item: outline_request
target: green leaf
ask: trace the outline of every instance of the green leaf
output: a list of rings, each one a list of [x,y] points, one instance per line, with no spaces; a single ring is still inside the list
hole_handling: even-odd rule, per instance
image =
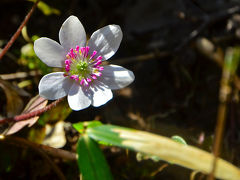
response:
[[[111,180],[113,179],[108,165],[104,156],[97,143],[86,135],[82,135],[78,141],[77,147],[78,161],[78,165],[81,172],[84,180]]]
[[[190,169],[196,170],[206,174],[211,173],[214,157],[212,154],[195,147],[179,143],[169,138],[142,131],[131,129],[110,125],[104,125],[91,128],[86,130],[87,135],[95,140],[99,141],[103,140],[105,142],[121,147],[126,148],[150,155],[157,156],[163,160],[172,163],[180,165]],[[217,161],[217,167],[215,173],[216,178],[232,180],[238,180],[240,176],[240,169],[228,162],[222,159],[218,158]]]
[[[100,121],[94,120],[93,121],[87,122],[87,128],[97,127],[98,126],[102,125],[102,123]]]
[[[72,124],[73,128],[75,128],[79,133],[83,133],[84,131],[84,123],[83,122],[80,122]]]
[[[58,15],[62,14],[61,13],[58,9],[51,7],[42,1],[40,1],[37,6],[43,13],[44,15],[48,16],[53,14]],[[36,0],[30,0],[28,1],[35,2],[36,2]]]
[[[238,67],[239,62],[240,58],[240,47],[235,47],[233,48],[228,48],[226,52],[224,64],[224,69],[230,72],[232,76],[233,75],[234,75]]]
[[[75,123],[74,122],[73,127],[80,133],[84,133],[85,129],[88,128],[94,127],[102,125],[103,124],[99,121],[94,120],[92,121],[87,121]]]
[[[186,145],[187,145],[186,141],[181,137],[176,135],[174,136],[173,136],[170,138],[176,142]]]

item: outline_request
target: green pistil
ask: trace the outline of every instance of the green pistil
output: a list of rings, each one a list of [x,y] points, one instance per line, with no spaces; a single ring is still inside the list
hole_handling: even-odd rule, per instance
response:
[[[76,66],[76,67],[79,72],[83,72],[87,70],[88,66],[89,65],[85,62],[79,62]]]
[[[71,67],[70,74],[75,75],[79,75],[77,76],[81,77],[85,78],[90,72],[89,68],[88,67],[88,63],[84,61],[79,61],[77,62],[72,64]]]

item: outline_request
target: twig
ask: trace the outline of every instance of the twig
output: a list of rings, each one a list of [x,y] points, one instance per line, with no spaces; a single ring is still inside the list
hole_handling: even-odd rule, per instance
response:
[[[44,149],[39,148],[39,146],[35,146],[35,143],[33,143],[22,138],[14,137],[6,137],[6,139],[4,138],[0,139],[2,142],[2,140],[6,140],[7,141],[4,141],[9,143],[8,139],[9,140],[17,144],[23,145],[29,147],[35,151],[40,155],[43,156],[41,157],[47,161],[47,162],[52,168],[60,180],[64,180],[66,179],[62,172],[61,171],[55,164],[48,156],[43,150]]]
[[[34,71],[26,72],[19,72],[8,74],[0,74],[0,78],[4,80],[9,80],[14,79],[25,78],[29,76],[34,76],[41,75],[41,71],[37,70],[32,70]]]
[[[124,58],[113,60],[112,61],[113,63],[120,64],[132,63],[138,61],[140,62],[145,61],[151,59],[157,58],[161,58],[166,57],[171,55],[171,53],[163,51],[164,52],[154,51],[156,52],[151,52],[149,53],[136,56],[135,56]]]
[[[10,136],[5,136],[4,138],[0,138],[0,141],[4,141],[2,142],[11,144],[15,145],[18,145],[22,147],[26,147],[26,144],[31,144],[31,146],[35,146],[35,147],[40,149],[49,155],[54,157],[71,161],[76,161],[77,159],[77,154],[69,151],[64,150],[51,147],[46,145],[40,144],[39,144],[32,142],[20,137]]]
[[[223,67],[224,59],[224,57],[222,53],[215,50],[219,48],[215,46],[214,45],[212,42],[205,38],[199,38],[197,41],[196,46],[199,52],[206,56],[211,60],[212,60],[221,68]],[[233,82],[235,86],[239,91],[240,89],[240,79],[235,73],[233,76]]]
[[[215,138],[213,150],[214,155],[214,159],[212,169],[211,175],[210,173],[208,180],[212,180],[214,179],[214,175],[216,170],[217,160],[218,155],[219,157],[222,141],[223,135],[225,124],[226,118],[227,102],[225,101],[220,103],[218,108],[217,123],[215,133]]]
[[[207,27],[211,24],[223,19],[224,18],[225,18],[240,11],[240,7],[239,6],[235,6],[235,7],[230,8],[224,11],[215,13],[212,15],[204,15],[203,18],[203,23],[196,29],[192,31],[188,37],[183,40],[183,42],[174,50],[177,52],[181,50],[183,48],[193,40]]]
[[[17,39],[21,32],[23,28],[29,20],[36,7],[40,0],[37,0],[34,4],[29,12],[26,16],[25,18],[15,33],[11,38],[7,44],[3,49],[0,54],[0,61],[2,58],[8,50],[12,45],[16,39]]]
[[[61,98],[53,102],[47,106],[43,108],[32,112],[19,115],[16,116],[12,118],[8,118],[2,119],[0,120],[0,124],[6,123],[9,122],[15,122],[25,120],[33,117],[38,116],[43,113],[51,109],[56,106],[59,102],[60,102],[65,98]]]
[[[223,69],[221,81],[219,96],[219,104],[218,108],[217,121],[215,133],[213,150],[214,156],[213,164],[212,167],[212,171],[208,178],[210,180],[214,180],[214,176],[216,169],[217,163],[217,159],[221,151],[222,141],[225,125],[226,119],[226,115],[227,107],[229,96],[231,93],[231,88],[230,84],[232,81],[233,76],[235,75],[235,70],[236,72],[235,66],[238,66],[238,60],[239,56],[236,55],[236,51],[240,50],[238,48],[234,49],[230,48],[226,50],[225,61],[223,65]]]

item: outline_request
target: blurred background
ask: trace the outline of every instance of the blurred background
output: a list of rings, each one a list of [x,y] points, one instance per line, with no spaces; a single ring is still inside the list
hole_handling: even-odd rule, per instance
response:
[[[99,108],[91,107],[78,112],[71,112],[65,100],[54,109],[42,115],[36,124],[30,128],[26,127],[14,135],[23,137],[35,142],[45,144],[75,152],[78,133],[71,127],[71,123],[82,121],[100,120],[101,122],[148,131],[169,137],[176,135],[183,137],[187,143],[212,152],[213,137],[216,124],[217,111],[219,102],[219,92],[222,70],[221,65],[227,48],[238,46],[240,42],[240,5],[238,0],[172,0],[168,1],[160,0],[113,0],[43,0],[39,4],[22,33],[0,62],[0,118],[11,117],[22,112],[29,100],[38,94],[38,83],[42,76],[57,69],[50,69],[38,59],[33,50],[33,41],[40,37],[47,37],[58,41],[58,32],[63,22],[71,15],[77,16],[84,26],[88,37],[96,30],[108,24],[118,24],[123,30],[123,40],[117,52],[107,63],[124,66],[134,72],[135,80],[131,85],[123,89],[114,91],[114,99]],[[189,179],[191,171],[175,165],[170,165],[163,169],[165,162],[139,159],[136,158],[136,153],[113,147],[107,147],[103,149],[115,179],[123,180],[146,179]],[[57,179],[46,163],[38,154],[27,148],[23,148],[4,142],[0,142],[0,179]],[[223,148],[221,156],[236,165],[240,166],[239,147],[240,121],[239,88],[233,85],[231,98],[228,104],[226,128]],[[33,0],[0,0],[0,49],[4,47],[21,23],[33,4]],[[60,159],[53,159],[63,172],[67,179],[78,179],[78,170],[76,162],[67,162]],[[3,133],[10,126],[4,125],[0,128]],[[195,179],[204,179],[204,175],[197,175]]]

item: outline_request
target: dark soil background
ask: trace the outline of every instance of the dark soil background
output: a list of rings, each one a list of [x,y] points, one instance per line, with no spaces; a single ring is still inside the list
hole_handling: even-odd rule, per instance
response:
[[[135,75],[135,80],[130,86],[114,92],[114,99],[99,108],[91,107],[78,112],[73,112],[61,119],[68,123],[74,123],[80,121],[100,120],[101,122],[144,130],[170,137],[174,135],[178,135],[185,139],[187,143],[212,152],[213,138],[216,123],[217,111],[219,102],[218,97],[222,70],[211,56],[199,50],[198,42],[203,38],[208,39],[219,52],[223,54],[227,48],[239,45],[240,41],[240,11],[233,13],[228,13],[228,9],[239,7],[239,0],[173,0],[169,1],[159,0],[149,0],[145,1],[137,0],[117,0],[113,1],[107,0],[44,0],[48,5],[59,10],[62,14],[45,16],[38,8],[33,14],[27,26],[29,36],[48,37],[58,41],[58,32],[65,19],[71,15],[77,16],[85,27],[88,37],[97,29],[109,24],[117,24],[121,26],[123,33],[123,40],[117,53],[110,59],[109,63],[123,66],[133,71]],[[113,147],[102,147],[115,179],[126,180],[164,179],[169,180],[189,179],[192,171],[175,165],[169,165],[161,171],[160,168],[167,163],[161,161],[157,162],[150,160],[136,161],[136,153]],[[46,162],[35,152],[30,149],[4,143],[0,143],[0,179],[57,179],[57,177]],[[14,33],[29,10],[33,3],[25,0],[0,0],[0,49],[4,46]],[[228,103],[227,120],[225,130],[224,143],[221,157],[238,166],[240,165],[239,146],[240,109],[238,100],[232,100]],[[20,48],[28,42],[21,35],[0,62],[0,75],[19,72],[27,72],[31,71],[26,64],[21,64],[19,60],[21,56]],[[22,78],[5,80],[14,85],[24,80],[30,80],[31,84],[23,88],[29,95],[25,96],[19,95],[25,107],[30,98],[38,94],[38,83],[43,74]],[[60,167],[67,179],[79,179],[77,163],[52,158],[54,162]],[[63,149],[75,152],[78,133],[72,128],[65,125],[65,134],[67,142]],[[6,98],[2,89],[0,89],[0,116],[6,117]],[[15,135],[29,138],[29,128],[25,128]],[[32,129],[44,129],[43,125],[37,124]],[[205,179],[205,175],[197,174],[196,179]],[[238,97],[238,90],[233,86],[234,95]],[[197,32],[197,37],[191,37],[193,31]],[[51,121],[46,123],[53,124],[57,121]],[[69,106],[65,103],[65,109]]]

